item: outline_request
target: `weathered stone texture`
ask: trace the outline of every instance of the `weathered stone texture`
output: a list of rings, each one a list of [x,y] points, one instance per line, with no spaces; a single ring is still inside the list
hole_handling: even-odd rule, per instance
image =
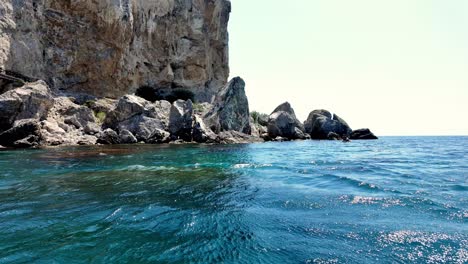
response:
[[[226,82],[229,75],[228,60],[228,39],[227,26],[231,5],[229,0],[76,0],[72,1],[56,0],[1,0],[0,5],[0,68],[16,72],[47,81],[52,88],[112,98],[117,98],[125,94],[133,92],[142,85],[148,85],[172,88],[188,88],[195,92],[198,100],[209,101]]]

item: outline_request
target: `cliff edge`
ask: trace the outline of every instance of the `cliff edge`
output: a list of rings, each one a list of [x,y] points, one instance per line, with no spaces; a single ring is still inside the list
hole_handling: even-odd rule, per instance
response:
[[[192,90],[199,101],[210,101],[226,83],[229,75],[228,56],[228,37],[227,26],[232,4],[227,0],[101,0],[97,1],[89,0],[66,1],[62,0],[2,0],[0,4],[0,68],[9,72],[43,80],[53,89],[71,93],[82,93],[100,97],[118,98],[123,95],[135,92],[137,88],[147,85],[164,88],[182,88]]]

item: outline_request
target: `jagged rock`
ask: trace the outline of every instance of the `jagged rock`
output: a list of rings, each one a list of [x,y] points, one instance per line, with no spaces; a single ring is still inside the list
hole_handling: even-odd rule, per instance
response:
[[[137,138],[129,131],[125,129],[124,129],[119,132],[120,141],[123,144],[133,144],[138,142]]]
[[[119,144],[121,143],[119,135],[113,130],[109,128],[100,133],[98,136],[97,143],[106,145]]]
[[[245,93],[245,83],[239,76],[231,80],[222,90],[214,102],[213,108],[206,114],[205,119],[210,128],[217,133],[224,131],[235,131],[247,134],[251,134],[250,119],[248,100]]]
[[[193,109],[194,113],[195,114],[201,117],[206,115],[213,107],[213,105],[209,103],[205,102],[203,103],[197,103],[193,105]]]
[[[132,95],[126,95],[119,99],[115,108],[108,113],[104,122],[104,127],[111,128],[117,131],[127,130],[133,134],[138,141],[148,142],[148,141],[157,129],[162,130],[168,129],[171,104],[166,101],[159,101],[152,103],[140,97]]]
[[[287,138],[284,137],[279,136],[273,139],[272,140],[272,141],[279,142],[285,142],[290,140],[291,139]]]
[[[264,114],[260,114],[262,115],[259,115],[257,121],[260,126],[267,127],[268,125],[269,118],[268,115]]]
[[[82,135],[80,136],[79,137],[77,141],[76,141],[78,145],[93,145],[97,144],[97,140],[98,140],[96,136],[88,135]]]
[[[270,138],[284,137],[290,139],[306,139],[303,126],[299,120],[296,117],[294,110],[287,101],[276,108],[270,116],[267,127]]]
[[[152,134],[147,141],[147,143],[154,144],[168,143],[171,139],[171,135],[169,132],[159,129],[155,129]]]
[[[186,101],[180,100],[176,100],[173,104],[171,108],[169,122],[169,131],[174,139],[181,139],[188,142],[192,141],[193,109],[193,105],[191,100]]]
[[[94,123],[88,123],[84,128],[84,132],[87,134],[91,135],[95,135],[99,133],[101,131],[101,127],[98,124]]]
[[[86,106],[93,110],[94,113],[103,113],[107,115],[110,112],[114,109],[117,102],[118,101],[113,99],[107,98],[99,98],[101,99],[94,100],[90,100],[86,102],[85,103]]]
[[[35,119],[23,119],[16,122],[13,127],[5,131],[0,134],[0,145],[9,147],[22,148],[27,148],[36,146],[40,145],[41,138],[40,125],[39,121]]]
[[[57,120],[63,120],[65,124],[72,125],[77,129],[86,127],[90,123],[95,123],[96,121],[93,111],[88,107],[76,104],[71,100],[67,97],[58,97],[54,99],[54,104],[49,114],[50,117],[53,117]]]
[[[157,130],[164,130],[165,126],[159,119],[152,118],[142,115],[138,115],[118,124],[117,129],[118,131],[127,130],[131,132],[139,140],[137,141],[142,141],[147,142],[150,138],[153,133]]]
[[[104,121],[104,125],[107,127],[116,127],[119,123],[127,120],[135,116],[143,114],[145,110],[145,106],[151,103],[140,97],[132,95],[125,95],[119,99],[115,108],[106,115],[106,119]]]
[[[330,140],[342,140],[341,136],[334,132],[329,132],[327,136],[327,139]]]
[[[323,110],[313,110],[309,115],[306,121],[304,122],[305,132],[309,134],[314,139],[328,139],[329,132],[334,132],[340,136],[340,138],[348,137],[352,130],[345,121],[335,114],[336,115],[332,115],[329,111]]]
[[[73,1],[51,0],[46,1],[28,0],[1,0],[0,5],[0,67],[45,80],[55,88],[61,88],[68,92],[79,92],[101,97],[117,98],[125,94],[134,92],[138,87],[149,84],[164,85],[192,89],[201,101],[209,101],[226,82],[229,75],[228,60],[228,37],[227,28],[231,5],[229,0],[210,0],[188,1],[164,0],[153,1],[143,0],[87,0]]]
[[[216,142],[217,138],[217,136],[210,128],[206,126],[203,120],[200,116],[196,115],[194,115],[193,130],[192,134],[193,138],[193,141],[200,143],[212,143]]]
[[[217,139],[218,143],[225,144],[239,144],[252,143],[256,143],[263,142],[263,139],[237,131],[223,131],[218,134],[218,138]]]
[[[358,129],[351,132],[350,139],[357,140],[374,140],[379,138],[373,134],[369,129]]]
[[[34,119],[41,120],[45,118],[49,110],[53,104],[53,99],[47,86],[44,82],[40,81],[33,83],[29,83],[23,86],[6,92],[0,95],[0,132],[7,130],[12,127],[15,121],[23,119]]]
[[[131,132],[140,141],[147,141],[156,129],[168,130],[169,116],[171,105],[168,101],[159,101],[152,103],[140,97],[132,95],[126,95],[119,100],[114,110],[109,112],[104,122],[104,127],[112,128],[118,131],[127,130]]]

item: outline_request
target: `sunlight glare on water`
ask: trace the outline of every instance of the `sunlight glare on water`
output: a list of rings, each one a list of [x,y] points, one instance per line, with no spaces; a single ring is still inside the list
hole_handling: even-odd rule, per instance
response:
[[[387,137],[377,141],[356,141],[349,143],[318,141],[213,146],[195,145],[142,145],[62,148],[37,150],[0,151],[0,263],[220,263],[444,263],[468,263],[468,137]]]

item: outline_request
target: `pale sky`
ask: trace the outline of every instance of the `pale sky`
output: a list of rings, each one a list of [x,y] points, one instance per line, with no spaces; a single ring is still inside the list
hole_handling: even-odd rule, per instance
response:
[[[232,12],[229,28],[230,36],[230,58],[231,76],[241,76],[247,83],[246,89],[251,109],[270,114],[276,106],[285,101],[290,101],[300,120],[304,121],[310,111],[317,109],[326,109],[344,118],[353,129],[368,127],[378,135],[468,135],[468,0],[260,0],[232,0]]]

